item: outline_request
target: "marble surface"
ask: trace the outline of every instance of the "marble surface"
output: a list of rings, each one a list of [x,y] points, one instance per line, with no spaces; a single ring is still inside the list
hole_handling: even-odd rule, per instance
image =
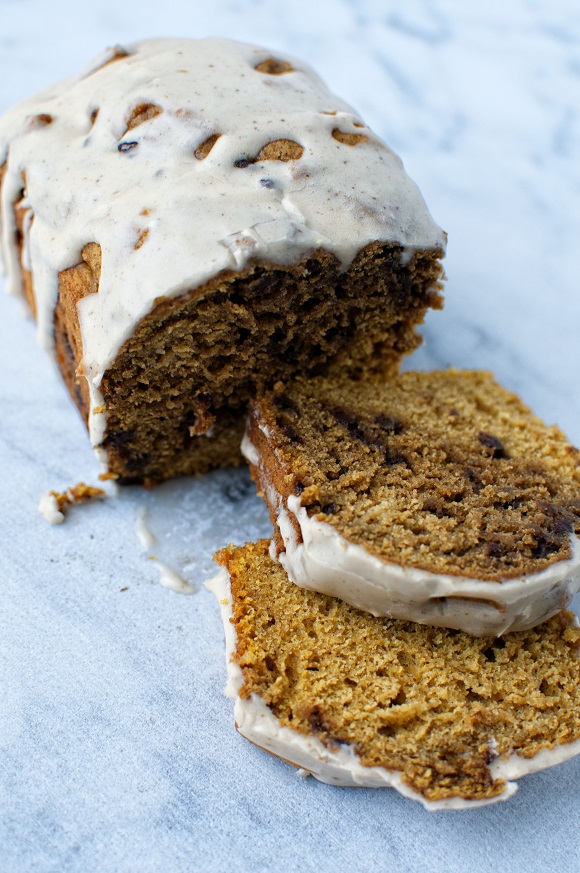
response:
[[[73,510],[64,525],[52,529],[36,511],[41,493],[82,480],[95,483],[99,472],[81,423],[49,361],[35,344],[34,331],[19,302],[0,292],[0,461],[4,484],[0,498],[2,569],[0,612],[0,873],[27,871],[164,871],[360,870],[369,871],[577,871],[580,864],[580,759],[525,779],[511,802],[470,812],[432,814],[389,791],[337,789],[297,778],[293,769],[245,743],[233,730],[231,702],[220,693],[225,681],[222,629],[216,602],[201,584],[212,573],[211,554],[222,544],[269,533],[267,516],[244,471],[217,473],[196,482],[175,483],[152,495],[134,487],[101,503]],[[0,0],[0,110],[79,68],[106,45],[157,35],[228,35],[303,55],[401,155],[439,223],[450,233],[445,312],[429,315],[423,332],[427,343],[405,365],[420,368],[451,365],[488,368],[580,445],[580,299],[576,260],[580,234],[580,13],[574,0],[517,0],[479,4],[448,0],[294,0],[215,0],[207,5],[169,0],[160,5],[104,0],[75,5],[69,0]],[[197,592],[187,597],[163,588],[135,533],[135,519],[145,509],[157,534],[159,550],[176,564]]]

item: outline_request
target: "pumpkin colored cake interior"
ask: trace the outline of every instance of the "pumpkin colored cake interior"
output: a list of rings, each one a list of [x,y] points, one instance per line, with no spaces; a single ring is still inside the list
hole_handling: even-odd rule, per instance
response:
[[[571,559],[574,536],[580,534],[580,454],[556,426],[548,427],[533,414],[518,397],[503,388],[486,372],[449,370],[429,373],[407,372],[389,380],[316,379],[282,383],[255,401],[248,427],[253,474],[270,507],[274,524],[278,522],[279,501],[294,496],[311,517],[329,523],[349,542],[357,544],[384,561],[431,572],[499,582],[541,572],[557,562]]]
[[[246,701],[256,694],[276,717],[280,726],[321,741],[328,748],[351,747],[363,765],[402,772],[405,784],[431,802],[454,798],[484,800],[499,796],[505,789],[504,781],[493,776],[490,766],[495,759],[514,754],[529,760],[543,750],[561,747],[580,738],[580,676],[578,662],[580,635],[572,614],[564,611],[537,628],[500,639],[475,637],[459,632],[370,616],[335,598],[302,589],[289,582],[281,566],[269,557],[267,540],[239,548],[229,547],[215,556],[231,577],[232,621],[237,640],[233,657],[244,679],[237,694]]]

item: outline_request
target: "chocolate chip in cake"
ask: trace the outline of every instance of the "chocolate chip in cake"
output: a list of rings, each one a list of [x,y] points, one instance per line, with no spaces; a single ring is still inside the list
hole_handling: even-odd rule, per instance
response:
[[[555,534],[561,535],[568,534],[573,529],[572,521],[570,515],[570,509],[574,512],[573,508],[568,508],[543,500],[537,500],[537,506],[550,520],[550,529]]]
[[[326,515],[333,515],[337,513],[338,509],[334,503],[330,503],[321,507],[321,512]]]
[[[482,482],[480,478],[476,472],[470,467],[466,467],[464,474],[465,479],[470,483],[472,487],[475,492],[479,492],[483,486]]]
[[[341,406],[331,406],[328,410],[333,416],[337,423],[347,428],[349,432],[358,438],[364,438],[358,419],[348,410]]]
[[[117,430],[108,432],[105,440],[105,444],[107,447],[124,448],[135,440],[135,434],[133,430]]]
[[[385,455],[384,464],[389,467],[401,464],[404,465],[409,466],[407,458],[403,455],[399,453],[392,452],[385,446]]]
[[[118,151],[123,153],[124,152],[128,152],[135,148],[138,144],[137,140],[130,142],[123,142],[118,145]]]
[[[283,393],[284,394],[275,394],[273,397],[273,401],[276,407],[280,410],[286,410],[298,414],[298,409],[295,403],[288,395]]]
[[[133,473],[138,474],[142,469],[148,465],[149,461],[149,455],[146,453],[142,453],[131,457],[127,464],[128,469]]]
[[[499,542],[489,542],[486,546],[486,553],[489,557],[494,558],[501,558],[505,553],[505,549],[503,545]]]
[[[561,547],[561,543],[553,538],[547,533],[538,536],[536,546],[532,552],[533,557],[540,560],[545,558],[558,551]]]
[[[293,443],[301,443],[301,439],[300,435],[296,429],[290,424],[285,424],[282,428],[284,435]]]
[[[507,454],[503,444],[499,438],[491,434],[482,431],[478,435],[478,439],[481,445],[491,450],[491,457],[494,459],[503,459],[508,458],[508,454]]]
[[[326,724],[322,716],[321,710],[319,706],[314,706],[311,711],[308,719],[311,729],[315,733],[325,733],[328,729]]]
[[[307,260],[306,265],[309,275],[314,276],[318,276],[323,272],[324,268],[322,264],[317,259],[312,258]]]

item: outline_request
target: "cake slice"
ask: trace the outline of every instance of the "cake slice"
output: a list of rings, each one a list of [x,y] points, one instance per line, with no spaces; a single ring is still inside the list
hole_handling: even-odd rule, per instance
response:
[[[301,61],[230,40],[160,39],[112,49],[83,72],[15,107],[0,122],[1,247],[12,291],[26,296],[44,345],[51,350],[111,477],[127,482],[153,482],[240,461],[239,449],[248,400],[258,388],[299,373],[395,371],[402,356],[418,344],[415,328],[429,306],[438,307],[445,239],[397,156]]]
[[[235,722],[240,733],[252,742],[330,784],[392,788],[432,809],[471,807],[506,799],[518,788],[510,780],[560,762],[580,752],[580,633],[573,614],[563,611],[539,627],[498,639],[371,616],[335,598],[300,588],[289,581],[281,565],[270,558],[267,540],[241,547],[224,549],[215,556],[225,569],[208,585],[220,600],[225,630],[228,667],[228,694],[235,698]]]
[[[254,402],[243,447],[256,482],[269,507],[276,530],[273,549],[293,582],[340,598],[371,613],[463,630],[475,634],[501,634],[534,626],[564,608],[580,585],[580,454],[557,428],[544,425],[516,396],[503,389],[487,373],[453,370],[429,373],[407,372],[393,379],[358,381],[319,378],[278,384]]]

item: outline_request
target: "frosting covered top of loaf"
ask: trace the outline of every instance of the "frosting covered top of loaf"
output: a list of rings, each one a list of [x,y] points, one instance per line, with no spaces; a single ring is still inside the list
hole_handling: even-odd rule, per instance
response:
[[[401,161],[360,119],[346,103],[332,95],[314,72],[303,62],[253,46],[222,39],[157,39],[109,50],[83,72],[16,106],[0,120],[0,165],[5,165],[1,210],[2,250],[11,289],[18,292],[20,277],[14,208],[24,187],[24,205],[30,209],[24,240],[25,265],[33,272],[39,331],[45,345],[52,345],[53,316],[58,290],[58,272],[80,262],[83,246],[96,241],[103,251],[99,290],[78,302],[84,355],[83,366],[95,405],[102,376],[136,326],[160,296],[174,296],[200,286],[224,270],[242,270],[252,259],[288,265],[317,248],[329,250],[347,267],[360,248],[375,240],[400,243],[405,252],[445,247],[445,235],[433,221],[417,187],[405,174]]]

